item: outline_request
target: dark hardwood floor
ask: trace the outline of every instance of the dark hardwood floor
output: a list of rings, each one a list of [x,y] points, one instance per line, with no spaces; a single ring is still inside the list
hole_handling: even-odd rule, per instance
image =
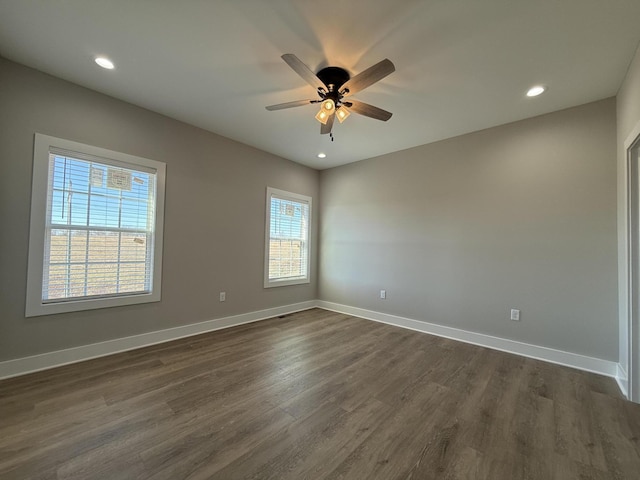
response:
[[[640,406],[623,400],[612,379],[327,311],[316,309],[0,382],[0,478],[5,479],[363,479],[543,479],[640,479]]]

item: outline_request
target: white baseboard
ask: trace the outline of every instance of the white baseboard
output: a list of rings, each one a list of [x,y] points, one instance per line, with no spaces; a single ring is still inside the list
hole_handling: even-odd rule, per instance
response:
[[[431,323],[320,300],[309,301],[196,323],[93,344],[0,362],[0,379],[12,377],[135,349],[226,328],[305,310],[316,307],[455,340],[591,372],[615,378],[623,394],[627,396],[628,381],[626,372],[620,364],[614,362],[549,348],[520,342]]]
[[[617,365],[617,370],[615,378],[621,391],[625,398],[629,399],[628,380],[628,375],[624,367],[619,363]]]
[[[325,301],[317,301],[317,307],[338,312],[417,331],[519,355],[607,376],[617,379],[620,366],[615,362],[554,349],[520,342],[421,321]]]
[[[0,379],[17,376],[96,358],[191,336],[283,315],[313,308],[317,306],[316,300],[299,303],[241,314],[142,334],[42,354],[6,361],[0,363]]]

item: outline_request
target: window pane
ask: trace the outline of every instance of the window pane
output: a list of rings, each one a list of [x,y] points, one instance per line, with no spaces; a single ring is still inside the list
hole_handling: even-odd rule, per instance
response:
[[[118,263],[97,263],[88,266],[87,285],[87,295],[105,295],[112,294],[117,292],[118,269]]]
[[[144,290],[147,276],[147,269],[145,263],[137,262],[139,263],[132,263],[122,264],[120,267],[120,279],[119,277],[120,292],[138,292]]]
[[[89,255],[88,260],[93,263],[110,262],[118,262],[119,240],[119,234],[113,232],[91,231],[89,234]]]
[[[272,239],[270,245],[270,256],[272,268],[269,273],[270,278],[279,278],[293,276],[297,277],[302,276],[306,276],[306,260],[303,247],[303,242],[299,240]]]
[[[147,238],[145,235],[126,233],[121,233],[120,260],[129,262],[134,261],[139,262],[145,260],[147,253]]]
[[[47,288],[47,295],[44,295],[44,299],[58,299],[67,297],[67,277],[68,279],[67,265],[53,265],[49,267],[49,273],[48,278],[45,279],[45,285]]]
[[[123,228],[144,229],[146,228],[148,221],[148,204],[146,201],[132,200],[122,198],[122,214],[121,225]]]
[[[86,265],[82,264],[71,264],[68,268],[68,282],[67,297],[81,297],[85,295],[85,281]]]
[[[277,281],[290,280],[308,280],[308,243],[309,221],[309,210],[310,198],[308,201],[289,198],[272,193],[269,199],[269,242],[268,246],[267,279]],[[297,195],[291,194],[292,197],[302,197]]]
[[[271,236],[270,249],[270,264],[269,279],[306,276],[306,257],[303,247],[303,243],[306,236],[307,226],[308,206],[295,201],[272,197],[271,202],[271,219],[270,232]]]
[[[75,231],[71,230],[70,233],[70,247],[68,253],[68,261],[71,263],[86,263],[87,245],[87,231]]]
[[[53,227],[48,229],[47,245],[45,249],[45,267],[43,271],[43,300],[150,292],[153,251],[149,246],[153,241],[155,182],[152,174],[90,161],[50,154],[51,162],[47,211],[48,223]]]
[[[120,197],[106,196],[99,194],[93,194],[91,200],[91,208],[89,220],[89,225],[97,227],[107,227],[118,228],[120,221]]]
[[[54,230],[49,237],[49,258],[51,264],[64,263],[68,263],[68,257],[70,242],[70,231],[62,230]]]
[[[66,166],[66,175],[67,181],[63,188],[66,188],[70,191],[75,193],[77,192],[86,193],[88,190],[89,179],[88,174],[90,167],[90,163],[79,160],[75,160],[65,156]]]

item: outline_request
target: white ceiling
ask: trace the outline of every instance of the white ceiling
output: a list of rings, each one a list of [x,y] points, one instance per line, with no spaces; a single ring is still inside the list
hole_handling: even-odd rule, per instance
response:
[[[320,170],[616,95],[640,39],[640,1],[636,0],[329,0],[0,0],[0,55],[23,64]],[[315,98],[315,91],[281,60],[282,53],[294,53],[314,71],[328,65],[343,67],[354,75],[386,57],[393,61],[397,71],[354,97],[394,113],[387,123],[356,115],[334,126],[335,142],[320,134],[315,105],[270,112],[264,106],[295,100]],[[93,58],[101,53],[115,62],[116,69],[108,72],[94,65]],[[523,95],[531,84],[547,84],[548,93],[533,99]],[[315,157],[320,150],[328,155],[324,160]]]

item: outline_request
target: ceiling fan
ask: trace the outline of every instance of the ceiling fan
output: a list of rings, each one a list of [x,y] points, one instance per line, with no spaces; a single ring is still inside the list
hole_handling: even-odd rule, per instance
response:
[[[353,77],[344,69],[332,66],[326,67],[315,73],[305,64],[293,54],[283,54],[282,58],[299,76],[316,89],[319,99],[307,100],[301,100],[273,105],[265,107],[270,111],[279,110],[311,104],[321,103],[320,110],[315,117],[321,124],[321,134],[330,134],[336,116],[341,124],[352,112],[379,120],[386,121],[391,118],[392,113],[366,103],[351,99],[350,96],[372,85],[395,71],[395,66],[390,60],[385,59],[358,74]]]

